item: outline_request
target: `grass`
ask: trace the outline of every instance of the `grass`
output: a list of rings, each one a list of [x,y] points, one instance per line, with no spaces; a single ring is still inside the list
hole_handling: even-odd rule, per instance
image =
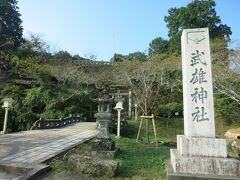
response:
[[[150,143],[147,143],[147,138],[145,128],[143,126],[140,136],[140,143],[136,143],[136,137],[139,124],[139,121],[132,120],[128,121],[129,123],[126,129],[121,130],[122,136],[120,139],[116,138],[114,134],[112,137],[116,143],[116,147],[120,147],[120,151],[117,155],[115,159],[119,162],[119,168],[116,175],[115,179],[121,180],[134,179],[140,179],[142,180],[147,179],[158,180],[162,180],[166,179],[165,160],[169,159],[169,152],[170,148],[176,148],[176,135],[184,134],[183,122],[183,118],[175,118],[167,119],[161,118],[156,121],[157,141],[160,142],[158,147],[155,147],[152,125],[149,122]],[[64,157],[49,164],[54,170],[56,172],[68,171],[73,172],[77,172],[69,167],[66,160],[69,155],[74,153],[83,154],[91,147],[92,141],[84,143],[66,153]],[[216,131],[218,137],[223,137],[225,130],[239,126],[236,124],[229,126],[225,124],[220,120],[217,120],[216,125]]]
[[[169,158],[169,147],[164,146],[154,147],[154,145],[136,144],[135,139],[123,138],[119,139],[115,139],[117,146],[121,148],[121,152],[117,155],[116,159],[119,163],[119,167],[118,171],[116,175],[116,179],[166,179],[165,164],[165,160]]]

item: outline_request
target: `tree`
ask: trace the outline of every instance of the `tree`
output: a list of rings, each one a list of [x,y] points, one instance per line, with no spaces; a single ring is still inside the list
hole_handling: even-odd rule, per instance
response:
[[[1,0],[0,3],[0,50],[2,51],[6,51],[15,50],[20,46],[23,41],[22,34],[23,32],[22,21],[20,18],[21,15],[20,14],[18,11],[17,2],[17,0]]]
[[[158,37],[154,39],[150,42],[149,47],[149,55],[158,54],[164,53],[167,52],[168,48],[168,41],[160,37]]]
[[[72,59],[76,61],[79,60],[86,60],[86,59],[82,57],[77,54],[73,56]]]
[[[24,39],[24,41],[21,45],[17,52],[17,56],[22,60],[25,60],[31,58],[34,62],[39,63],[44,63],[49,62],[52,56],[52,55],[50,52],[50,46],[43,40],[37,35],[33,34],[30,34],[29,38]]]
[[[171,51],[175,51],[180,52],[180,40],[181,34],[183,29],[192,28],[200,28],[207,27],[209,28],[210,38],[213,39],[219,38],[228,41],[230,41],[230,36],[232,33],[231,28],[221,22],[220,16],[217,15],[215,8],[216,4],[213,0],[209,1],[201,0],[194,0],[185,7],[177,8],[173,8],[169,9],[169,16],[165,16],[165,21],[169,30],[168,34],[169,38],[169,50]]]
[[[240,104],[240,51],[238,50],[233,50],[229,53],[229,57],[228,60],[230,61],[227,65],[223,65],[218,63],[213,66],[213,83],[215,90],[215,107],[216,113],[217,115],[222,117],[226,123],[239,122],[240,120],[240,114],[238,108],[239,110]],[[219,55],[223,52],[218,52]]]
[[[1,0],[0,3],[0,75],[1,73],[0,81],[4,80],[4,79],[8,78],[11,73],[12,69],[13,68],[8,56],[9,52],[10,52],[17,49],[20,45],[23,40],[22,37],[22,33],[23,29],[21,25],[22,21],[21,22],[19,11],[18,13],[17,1],[15,0]]]
[[[22,44],[21,48],[30,51],[41,53],[49,52],[50,51],[49,48],[50,48],[48,44],[43,40],[42,40],[40,36],[30,33],[29,38],[27,39],[24,40],[26,41]]]
[[[127,80],[126,84],[131,88],[135,97],[137,103],[143,114],[148,115],[151,111],[156,101],[156,99],[158,95],[160,87],[160,82],[161,78],[159,78],[162,71],[159,70],[158,66],[152,66],[151,62],[149,61],[144,62],[144,63],[136,61],[132,61],[125,64],[125,68],[122,68],[123,72],[122,71],[123,74],[119,76],[122,77],[123,81]]]
[[[240,105],[240,59],[240,51],[238,50],[234,50],[236,51],[232,51],[230,57],[230,68],[228,65],[222,66],[221,64],[217,66],[218,65],[213,66],[214,74],[213,72],[214,82],[214,87],[217,91],[217,92],[234,101],[238,104]]]
[[[13,68],[12,65],[7,57],[5,57],[5,56],[0,50],[0,83],[2,84],[7,79],[11,76],[11,72]]]
[[[68,83],[71,83],[76,80],[76,76],[78,72],[78,67],[71,64],[67,64],[65,65],[51,66],[50,74],[58,81],[58,84],[60,84],[64,85]]]
[[[130,53],[129,54],[128,53],[127,60],[132,61],[146,61],[147,59],[147,57],[145,53],[137,51],[138,52]]]
[[[61,51],[57,52],[55,55],[54,53],[53,59],[54,57],[54,62],[58,64],[64,64],[69,63],[73,61],[73,59],[70,53],[66,51]]]
[[[147,59],[147,57],[145,53],[139,51],[135,51],[137,52],[130,53],[127,55],[117,54],[115,53],[113,57],[112,57],[110,61],[113,62],[117,62],[132,61],[146,61]]]
[[[110,61],[113,62],[124,62],[125,61],[127,57],[121,54],[119,54],[115,53],[113,57],[112,57]]]
[[[128,61],[122,65],[118,68],[119,72],[115,74],[116,78],[119,84],[127,86],[131,88],[133,92],[136,102],[141,110],[143,114],[147,115],[152,112],[159,94],[161,87],[170,87],[172,84],[169,76],[168,75],[167,70],[170,66],[162,61],[156,59],[156,61],[152,59],[144,62],[134,61]]]

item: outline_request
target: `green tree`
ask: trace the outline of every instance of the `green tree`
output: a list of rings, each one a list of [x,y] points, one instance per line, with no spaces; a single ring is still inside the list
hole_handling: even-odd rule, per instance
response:
[[[69,63],[73,61],[73,59],[70,53],[66,51],[61,51],[57,52],[55,55],[54,53],[53,59],[54,57],[54,62],[58,64],[62,64]]]
[[[169,9],[169,16],[165,16],[165,21],[169,30],[168,34],[169,38],[169,50],[173,52],[174,51],[180,52],[180,40],[181,34],[183,29],[192,28],[200,28],[207,27],[209,28],[210,38],[214,39],[218,38],[223,39],[226,41],[230,41],[230,36],[232,32],[230,27],[224,24],[222,24],[220,16],[217,15],[215,8],[216,4],[213,0],[209,1],[201,0],[194,0],[185,7],[177,8],[173,8]]]
[[[72,59],[77,61],[78,60],[86,60],[86,59],[82,57],[77,54],[73,56]]]
[[[23,40],[22,35],[23,29],[21,23],[22,25],[22,21],[20,18],[21,15],[20,14],[18,11],[17,0],[1,0],[0,3],[0,49],[1,51],[5,51],[16,50],[21,44]]]
[[[119,54],[115,53],[113,57],[112,57],[110,61],[113,62],[121,62],[125,61],[127,57],[121,54]]]
[[[28,39],[25,39],[25,41],[22,45],[21,48],[26,50],[27,51],[40,52],[38,53],[45,52],[43,53],[48,52],[49,52],[49,48],[50,48],[48,44],[37,35],[30,33],[32,34],[30,34]]]
[[[50,52],[50,48],[48,44],[37,35],[31,34],[30,34],[29,38],[25,39],[24,41],[20,47],[17,52],[17,56],[22,60],[25,60],[30,58],[35,62],[39,63],[43,63],[50,62],[52,55]]]
[[[110,61],[113,62],[117,62],[132,61],[146,61],[147,59],[147,55],[144,53],[139,51],[135,51],[137,52],[130,53],[127,55],[117,54],[115,53],[113,57],[112,57]]]
[[[149,47],[149,55],[158,54],[164,53],[167,52],[168,48],[168,41],[160,37],[158,37],[154,39],[150,42]]]
[[[147,59],[147,57],[145,53],[137,51],[138,52],[130,53],[128,54],[127,59],[127,60],[134,61],[146,61]]]

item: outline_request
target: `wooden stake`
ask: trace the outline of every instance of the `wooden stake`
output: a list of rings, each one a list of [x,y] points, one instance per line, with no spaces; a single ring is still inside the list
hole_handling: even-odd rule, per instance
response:
[[[155,139],[156,144],[156,148],[158,146],[157,139],[156,131],[155,124],[155,120],[156,119],[152,118],[153,127]]]
[[[139,128],[137,137],[136,142],[138,142],[138,140],[140,133],[142,125],[143,118],[141,118],[141,120]]]
[[[136,141],[137,143],[140,135],[140,133],[142,126],[143,120],[146,120],[146,133],[148,144],[149,142],[149,127],[148,120],[150,120],[151,118],[153,127],[155,141],[156,145],[157,148],[158,144],[157,139],[156,129],[154,116],[153,114],[150,116],[140,116],[141,120],[139,127],[139,128]]]

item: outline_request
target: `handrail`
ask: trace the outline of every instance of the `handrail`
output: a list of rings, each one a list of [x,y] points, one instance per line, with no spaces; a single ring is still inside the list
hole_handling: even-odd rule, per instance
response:
[[[71,116],[67,117],[58,119],[44,119],[44,120],[41,118],[35,122],[33,126],[32,125],[31,130],[42,129],[50,129],[63,127],[68,125],[71,124],[78,122],[83,122],[86,120],[83,117],[79,116]]]

